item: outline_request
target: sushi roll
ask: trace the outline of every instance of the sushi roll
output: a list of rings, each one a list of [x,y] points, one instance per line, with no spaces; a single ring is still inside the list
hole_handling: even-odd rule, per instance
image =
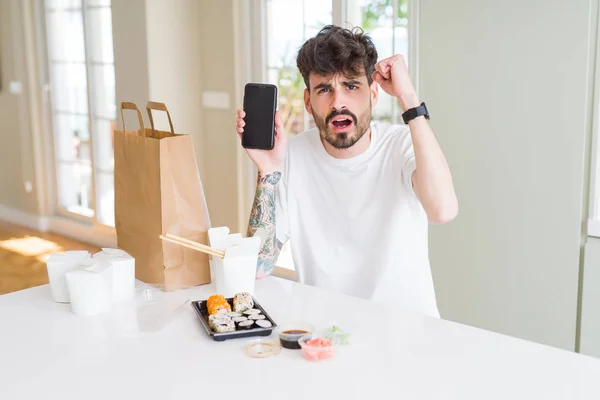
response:
[[[215,313],[211,315],[217,316],[221,318],[225,318],[230,317],[228,313],[227,309],[223,308],[219,308],[216,313]]]
[[[209,326],[213,331],[218,333],[235,331],[235,322],[229,317],[225,314],[219,313],[214,315],[209,316]]]
[[[234,311],[239,313],[248,310],[252,309],[254,306],[254,302],[252,296],[247,292],[241,292],[234,295],[233,303],[233,307]]]
[[[237,317],[241,317],[242,315],[241,313],[235,312],[234,313],[233,311],[228,313],[228,316],[233,318]]]
[[[213,326],[211,325],[216,325],[226,323],[227,321],[231,321],[233,320],[226,315],[220,314],[213,314],[208,317],[208,325]]]
[[[235,331],[235,323],[231,320],[229,320],[212,326],[214,332],[218,333],[231,332]]]
[[[258,320],[254,322],[260,327],[264,328],[268,328],[272,327],[272,323],[270,321],[266,320]]]
[[[232,320],[237,323],[241,322],[249,320],[247,319],[249,318],[242,316],[238,316],[240,317],[233,317]]]
[[[253,327],[254,323],[255,322],[251,320],[248,320],[240,322],[237,324],[239,329],[250,329]]]
[[[262,312],[258,309],[251,309],[243,312],[243,314],[248,316]]]
[[[262,314],[259,313],[249,314],[248,318],[252,320],[264,320],[266,317]]]
[[[231,307],[223,295],[217,294],[209,297],[206,303],[209,315],[216,314],[219,310],[224,309],[228,312],[231,312]]]
[[[218,313],[216,314],[210,315],[208,318],[209,324],[216,322],[220,320],[226,319],[228,317]]]

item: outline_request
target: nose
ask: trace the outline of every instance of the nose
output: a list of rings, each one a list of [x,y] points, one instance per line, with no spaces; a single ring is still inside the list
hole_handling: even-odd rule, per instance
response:
[[[331,107],[332,111],[336,111],[338,112],[343,110],[347,108],[346,101],[342,91],[335,89],[334,89],[331,103]]]

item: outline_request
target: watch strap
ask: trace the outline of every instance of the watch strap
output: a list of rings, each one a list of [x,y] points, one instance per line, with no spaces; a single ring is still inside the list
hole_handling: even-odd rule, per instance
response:
[[[429,119],[429,115],[428,111],[424,102],[422,102],[420,106],[409,109],[401,115],[403,119],[406,124],[410,121],[420,116],[424,116],[427,120]]]

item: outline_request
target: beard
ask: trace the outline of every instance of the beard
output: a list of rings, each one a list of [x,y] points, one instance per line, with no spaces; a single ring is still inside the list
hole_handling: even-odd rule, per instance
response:
[[[324,118],[318,117],[311,105],[311,109],[315,123],[320,133],[321,137],[336,149],[346,149],[351,147],[361,139],[368,130],[370,126],[371,116],[371,101],[369,106],[365,112],[358,117],[353,113],[348,110],[344,109],[340,111],[334,111]],[[331,119],[340,115],[345,115],[352,118],[353,124],[349,130],[344,132],[336,132],[330,129],[329,123]]]

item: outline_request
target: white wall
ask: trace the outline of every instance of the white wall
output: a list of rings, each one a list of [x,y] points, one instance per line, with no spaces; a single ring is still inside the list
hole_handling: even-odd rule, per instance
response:
[[[27,74],[31,53],[35,51],[28,42],[32,32],[26,32],[24,28],[33,22],[31,14],[25,15],[26,11],[30,5],[29,1],[11,0],[0,0],[0,7],[0,140],[2,144],[0,160],[0,205],[29,214],[37,214],[40,210],[39,199],[43,197],[36,184],[37,176],[33,159],[34,145],[34,137],[31,124],[31,114],[28,108],[29,96],[29,91],[36,89],[31,87],[32,81]],[[22,89],[20,93],[10,93],[9,86],[10,81],[20,83]],[[29,194],[25,189],[25,182],[32,182],[32,190]]]
[[[241,62],[234,50],[236,45],[236,26],[238,22],[235,18],[238,2],[234,0],[203,1],[201,7],[201,17],[198,23],[201,29],[201,44],[202,58],[200,66],[202,70],[202,90],[219,92],[228,96],[230,103],[229,108],[225,109],[204,108],[203,115],[205,164],[207,169],[205,188],[212,226],[228,226],[232,231],[239,231],[238,204],[238,165],[237,150],[240,142],[234,129],[235,123],[236,93],[240,84],[236,79],[236,63]]]
[[[202,175],[204,171],[204,141],[201,134],[202,124],[201,65],[202,61],[201,48],[202,32],[201,25],[200,2],[193,0],[166,1],[162,0],[146,0],[146,39],[148,51],[149,99],[165,103],[169,109],[176,133],[193,134],[196,152],[196,156]],[[153,111],[156,129],[170,130],[165,112]]]
[[[471,0],[421,0],[420,35],[420,94],[431,110],[433,127],[450,163],[460,204],[459,216],[453,223],[430,229],[431,259],[441,315],[445,318],[571,350],[575,348],[581,235],[587,192],[586,174],[590,124],[588,81],[590,62],[588,57],[591,7],[590,1],[534,0],[479,1]]]
[[[117,108],[122,101],[130,101],[135,103],[143,109],[150,96],[148,58],[146,12],[146,0],[112,0],[111,5],[111,14],[112,18],[116,89]],[[125,116],[128,129],[136,129],[138,124],[135,115],[128,115],[134,112],[126,112]],[[121,127],[120,121],[117,126]],[[117,118],[120,120],[120,113]]]
[[[150,127],[145,106],[148,100],[164,102],[169,109],[176,132],[191,134],[194,139],[197,160],[202,175],[204,168],[201,108],[201,51],[200,8],[199,3],[193,0],[183,0],[175,2],[166,2],[159,0],[112,0],[113,36],[115,57],[116,95],[117,103],[124,101],[134,101],[142,111],[146,125]],[[168,130],[167,118],[165,112],[155,111],[153,115],[157,129]],[[138,127],[137,120],[133,112],[126,112],[126,121],[128,128]]]

